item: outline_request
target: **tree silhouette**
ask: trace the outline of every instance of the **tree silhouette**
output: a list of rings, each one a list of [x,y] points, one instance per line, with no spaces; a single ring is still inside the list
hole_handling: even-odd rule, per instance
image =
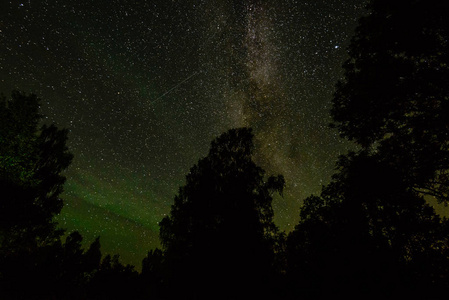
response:
[[[312,296],[350,295],[376,297],[385,297],[411,295],[431,296],[448,290],[448,234],[447,221],[440,218],[422,197],[411,191],[396,170],[388,164],[362,152],[342,157],[339,162],[339,171],[328,186],[324,187],[321,196],[312,196],[306,199],[301,212],[301,221],[289,236],[287,246],[288,273],[293,287],[298,286],[297,294],[306,293]]]
[[[64,243],[60,241],[64,231],[56,228],[57,223],[52,220],[54,215],[60,212],[63,204],[60,195],[66,178],[60,173],[70,165],[73,156],[69,152],[66,145],[68,130],[60,130],[54,125],[41,125],[43,116],[39,112],[39,99],[34,95],[25,95],[15,91],[9,101],[4,96],[0,102],[0,186],[1,190],[0,207],[0,299],[76,299],[85,298],[87,294],[86,285],[99,267],[101,257],[99,237],[94,241],[86,251],[81,247],[82,237],[78,232],[69,233]]]
[[[98,300],[103,299],[138,299],[140,293],[139,286],[138,274],[131,265],[123,265],[119,260],[120,256],[118,255],[110,256],[112,255],[106,255],[101,262],[95,273],[94,272],[91,279],[87,285],[87,299],[94,299]]]
[[[162,299],[167,288],[165,280],[168,276],[165,264],[165,259],[163,251],[157,248],[156,249],[149,251],[147,255],[142,262],[142,270],[140,278],[141,284],[143,288],[142,293],[146,298]]]
[[[31,252],[24,249],[19,249],[12,253],[8,253],[0,259],[0,299],[85,299],[88,294],[87,287],[98,272],[101,258],[100,243],[98,237],[86,251],[82,246],[82,236],[76,231],[68,235],[64,243],[59,240],[52,243],[33,248]]]
[[[393,1],[381,0],[372,0],[369,5],[370,13],[361,19],[349,49],[350,59],[344,64],[345,78],[338,85],[333,101],[332,116],[335,124],[343,136],[355,141],[367,149],[375,149],[381,158],[395,165],[398,171],[402,170],[401,176],[417,191],[434,196],[441,201],[449,201],[449,137],[448,133],[449,123],[449,29],[449,5],[447,1],[427,0],[410,1],[406,0]]]
[[[431,298],[449,291],[448,278],[448,220],[440,218],[426,202],[424,196],[431,195],[442,201],[448,201],[449,181],[449,118],[449,63],[449,23],[446,16],[449,11],[449,4],[439,1],[402,1],[371,0],[369,4],[370,13],[361,19],[349,49],[350,58],[344,65],[345,77],[337,86],[332,108],[333,126],[339,129],[342,136],[358,143],[363,150],[340,157],[338,169],[330,184],[323,188],[320,196],[312,196],[306,199],[300,213],[301,221],[288,236],[286,252],[288,277],[293,296],[306,295],[313,298],[336,296],[356,296],[364,298],[416,297]]]
[[[190,171],[186,178],[186,184],[179,189],[169,216],[165,217],[160,224],[160,236],[168,266],[173,270],[172,282],[178,286],[184,298],[223,298],[240,298],[257,294],[264,295],[263,288],[268,290],[269,286],[262,284],[270,273],[273,261],[273,248],[277,233],[277,229],[273,222],[272,193],[277,192],[282,193],[284,182],[283,176],[264,178],[265,172],[253,162],[252,157],[254,149],[251,128],[231,129],[213,141],[208,156],[200,160]]]
[[[70,165],[73,156],[68,151],[66,144],[68,130],[58,130],[54,125],[40,125],[43,116],[39,114],[39,99],[34,95],[28,96],[15,91],[9,101],[4,97],[0,101],[0,186],[2,194],[0,202],[0,244],[2,251],[15,251],[20,247],[29,249],[58,239],[61,232],[55,231],[55,223],[51,220],[55,214],[59,213],[62,207],[60,196],[66,178],[60,173]]]

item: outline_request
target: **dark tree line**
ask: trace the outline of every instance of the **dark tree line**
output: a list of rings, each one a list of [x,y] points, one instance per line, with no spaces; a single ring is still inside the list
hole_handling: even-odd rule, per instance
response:
[[[14,92],[10,100],[2,99],[0,106],[0,221],[0,298],[12,299],[318,299],[334,297],[385,298],[401,297],[442,298],[449,292],[449,222],[436,213],[426,200],[431,196],[444,203],[448,202],[449,173],[449,3],[435,0],[371,0],[368,14],[362,18],[349,48],[349,60],[344,64],[345,76],[337,85],[332,111],[333,125],[345,137],[359,144],[359,150],[340,157],[331,181],[320,194],[307,197],[300,211],[300,222],[290,234],[282,233],[273,222],[272,195],[282,192],[285,184],[283,176],[268,176],[252,159],[254,150],[252,130],[248,128],[232,129],[212,141],[209,154],[192,167],[176,196],[169,215],[160,222],[161,249],[152,249],[143,260],[141,273],[121,264],[118,256],[101,256],[99,238],[86,249],[81,248],[82,236],[74,231],[63,241],[63,232],[52,219],[62,208],[60,196],[65,179],[60,173],[69,166],[72,156],[66,147],[67,131],[52,126],[40,126],[39,99]]]

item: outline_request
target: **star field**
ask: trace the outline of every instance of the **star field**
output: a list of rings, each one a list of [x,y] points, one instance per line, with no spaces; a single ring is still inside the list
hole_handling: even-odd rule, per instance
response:
[[[329,181],[337,157],[352,146],[338,137],[338,133],[328,128],[330,104],[335,83],[342,75],[341,65],[346,58],[346,49],[358,19],[364,12],[364,1],[349,0],[313,1],[280,0],[215,1],[61,0],[3,1],[0,5],[0,91],[7,95],[14,89],[38,95],[42,100],[42,110],[48,121],[69,129],[69,147],[76,157],[68,171],[64,194],[65,206],[58,219],[61,226],[70,230],[79,230],[88,243],[100,234],[104,253],[120,253],[124,261],[138,266],[145,253],[158,245],[158,222],[168,213],[174,197],[190,167],[207,154],[210,140],[232,127],[251,126],[255,131],[257,148],[256,160],[270,174],[283,174],[288,182],[284,198],[277,198],[274,203],[276,222],[282,229],[291,230],[298,221],[300,204],[305,197],[317,192]]]

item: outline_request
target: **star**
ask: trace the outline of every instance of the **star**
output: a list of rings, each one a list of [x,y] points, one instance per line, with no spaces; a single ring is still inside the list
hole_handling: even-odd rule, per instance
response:
[[[251,126],[256,136],[256,161],[269,174],[283,174],[288,182],[283,198],[276,198],[274,204],[276,225],[289,232],[297,223],[302,200],[311,194],[320,192],[321,186],[329,181],[337,157],[353,146],[338,139],[338,134],[326,126],[330,121],[328,111],[335,83],[343,76],[341,66],[347,57],[345,50],[366,1],[298,1],[294,0],[268,1],[243,1],[241,5],[233,5],[228,1],[172,1],[142,2],[137,6],[122,0],[106,6],[95,1],[44,1],[40,5],[6,2],[1,34],[3,42],[0,52],[0,92],[6,95],[15,89],[28,93],[36,93],[42,100],[42,111],[48,121],[70,129],[68,146],[76,157],[68,171],[63,198],[66,204],[58,220],[61,227],[80,231],[87,245],[100,235],[105,253],[120,253],[124,262],[139,266],[147,251],[159,245],[158,223],[169,210],[179,186],[183,185],[190,167],[207,154],[211,140],[232,127]]]

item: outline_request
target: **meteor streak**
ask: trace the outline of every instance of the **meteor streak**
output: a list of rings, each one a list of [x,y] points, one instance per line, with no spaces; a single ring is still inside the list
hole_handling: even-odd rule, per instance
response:
[[[151,105],[155,103],[159,100],[164,97],[171,92],[176,89],[181,85],[186,82],[199,73],[200,72],[195,72],[189,76],[171,88],[165,92],[160,96],[154,100],[155,101],[150,102],[150,106]]]

